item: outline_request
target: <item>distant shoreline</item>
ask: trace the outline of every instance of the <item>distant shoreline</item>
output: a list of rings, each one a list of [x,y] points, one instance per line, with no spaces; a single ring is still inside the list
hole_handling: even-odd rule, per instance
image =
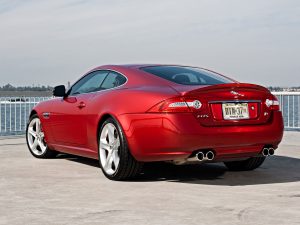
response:
[[[52,91],[0,91],[0,97],[51,97],[52,95]]]

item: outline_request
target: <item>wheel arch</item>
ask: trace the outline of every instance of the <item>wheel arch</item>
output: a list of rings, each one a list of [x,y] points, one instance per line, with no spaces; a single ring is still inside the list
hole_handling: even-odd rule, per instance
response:
[[[103,167],[103,165],[101,161],[99,147],[99,138],[97,138],[98,148],[98,158],[100,166],[103,172],[106,177],[112,180],[122,180],[129,179],[129,178],[137,176],[140,172],[142,168],[143,164],[142,162],[138,162],[132,154],[129,146],[128,145],[127,137],[126,136],[122,125],[118,119],[117,117],[112,114],[108,113],[104,113],[99,119],[99,121],[97,131],[99,137],[101,127],[103,124],[108,118],[115,121],[118,125],[117,129],[121,130],[123,132],[122,137],[123,135],[123,139],[127,144],[126,149],[121,149],[119,150],[123,152],[122,154],[124,158],[120,159],[120,164],[118,165],[118,169],[115,171],[113,175],[108,174]]]
[[[96,135],[97,139],[97,143],[99,146],[99,141],[98,139],[100,138],[98,138],[101,127],[104,122],[109,118],[113,118],[115,119],[111,114],[107,113],[104,114],[99,118],[97,130]]]
[[[111,113],[104,113],[99,119],[97,130],[96,136],[97,138],[97,147],[99,151],[99,135],[102,124],[109,118],[111,118],[115,120],[120,126],[121,130],[122,128],[124,138],[126,142],[130,153],[132,154],[130,147],[129,149],[127,138],[125,133],[124,130],[122,123],[118,120],[116,116]]]
[[[38,115],[38,112],[34,109],[33,109],[30,114],[29,117],[30,118],[34,115]]]

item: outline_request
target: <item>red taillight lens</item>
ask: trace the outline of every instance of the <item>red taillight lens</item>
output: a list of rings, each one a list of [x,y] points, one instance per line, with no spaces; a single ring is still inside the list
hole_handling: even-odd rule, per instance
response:
[[[265,103],[267,107],[271,109],[271,110],[278,111],[280,110],[280,104],[277,98],[276,99],[276,95],[275,97],[274,95],[272,99],[266,99]]]
[[[148,112],[156,113],[167,112],[165,113],[171,112],[175,113],[180,112],[192,112],[192,111],[200,109],[202,105],[200,101],[196,99],[186,99],[182,97],[178,97],[180,98],[176,98],[168,99],[164,101],[159,103],[150,109],[149,108]]]

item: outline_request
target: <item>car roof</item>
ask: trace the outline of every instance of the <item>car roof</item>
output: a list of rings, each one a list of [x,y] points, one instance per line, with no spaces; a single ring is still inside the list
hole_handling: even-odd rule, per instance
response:
[[[135,69],[139,69],[144,67],[159,66],[183,66],[183,65],[167,64],[111,64],[109,65],[105,65],[96,67],[95,69],[108,68],[106,69],[111,68],[124,68]]]
[[[156,66],[165,66],[162,64],[124,64],[126,65],[122,65],[122,66],[130,68],[134,68],[138,69],[143,67]]]

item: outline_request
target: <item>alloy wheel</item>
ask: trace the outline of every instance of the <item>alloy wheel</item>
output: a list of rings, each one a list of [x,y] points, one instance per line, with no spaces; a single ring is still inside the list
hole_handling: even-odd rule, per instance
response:
[[[99,145],[99,152],[101,165],[103,169],[108,175],[112,175],[116,173],[118,169],[120,161],[120,138],[119,134],[115,125],[111,123],[107,123],[102,129],[100,136]]]
[[[27,136],[28,144],[31,150],[35,155],[39,156],[43,155],[46,151],[47,149],[47,145],[45,141],[45,137],[44,133],[42,129],[41,122],[39,118],[35,118],[31,120],[28,126],[27,132]]]

